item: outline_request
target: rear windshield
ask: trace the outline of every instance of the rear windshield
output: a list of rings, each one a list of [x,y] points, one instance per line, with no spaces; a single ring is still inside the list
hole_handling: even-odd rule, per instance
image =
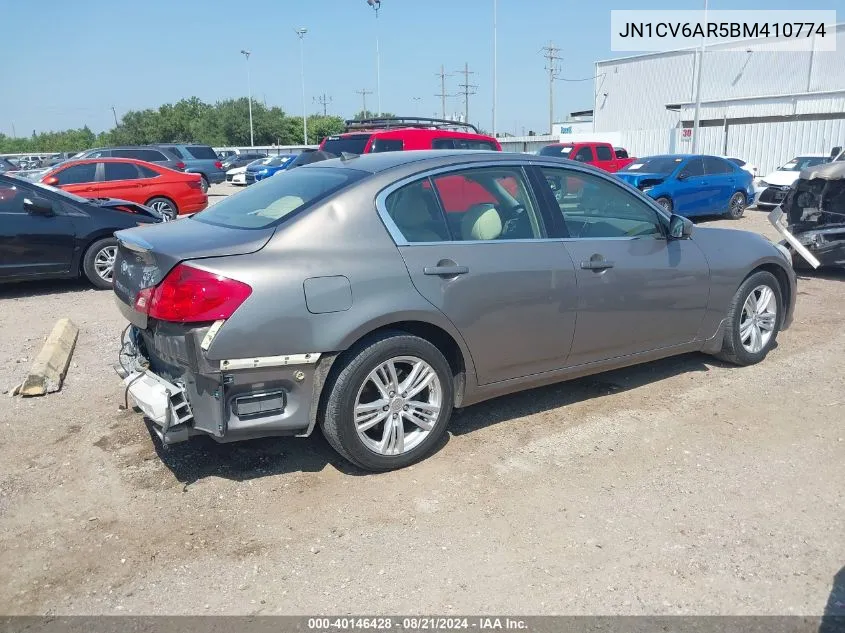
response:
[[[194,219],[211,224],[234,228],[251,229],[260,229],[276,224],[292,213],[335,192],[344,187],[366,176],[366,172],[348,169],[322,168],[301,168],[279,173],[219,202],[193,217]]]
[[[793,159],[786,164],[778,168],[778,171],[801,171],[807,168],[823,164],[829,162],[829,159],[825,157],[798,157]]]
[[[325,143],[322,149],[339,157],[343,152],[355,154],[363,154],[367,144],[372,135],[368,134],[355,134],[347,136],[330,136],[326,138]]]
[[[210,146],[187,146],[186,149],[195,159],[219,160],[215,151]]]
[[[539,155],[546,156],[552,156],[567,157],[574,147],[570,145],[551,145],[544,147],[540,150]]]

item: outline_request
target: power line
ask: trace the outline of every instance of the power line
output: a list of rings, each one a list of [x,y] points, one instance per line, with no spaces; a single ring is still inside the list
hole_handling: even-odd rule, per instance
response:
[[[464,75],[464,83],[458,86],[463,89],[465,112],[465,123],[469,123],[469,97],[477,93],[473,90],[478,87],[477,85],[469,84],[469,75],[474,74],[474,71],[469,71],[468,67],[468,63],[465,62],[465,66],[464,69],[458,72]]]
[[[543,57],[547,60],[545,68],[549,74],[549,134],[552,133],[554,118],[554,82],[560,70],[560,66],[557,62],[562,61],[563,58],[559,56],[560,48],[556,47],[553,42],[551,42],[540,50],[544,53]]]
[[[367,118],[368,113],[366,103],[366,98],[368,94],[373,94],[372,92],[365,89],[360,89],[362,90],[354,91],[362,96],[363,108],[363,118]]]
[[[327,116],[327,106],[332,102],[332,98],[324,93],[312,100],[322,106],[324,114],[324,116]]]
[[[439,73],[435,74],[440,77],[441,90],[440,93],[435,95],[441,98],[441,118],[446,119],[446,98],[455,95],[448,94],[446,93],[445,84],[445,79],[451,75],[446,73],[442,64],[441,68]]]

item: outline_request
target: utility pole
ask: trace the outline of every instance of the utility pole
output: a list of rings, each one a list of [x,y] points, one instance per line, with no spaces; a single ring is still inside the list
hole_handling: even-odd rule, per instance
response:
[[[324,93],[323,94],[313,99],[314,102],[322,106],[323,110],[323,117],[327,116],[327,105],[332,102],[332,98]]]
[[[251,51],[243,49],[239,52],[244,55],[246,59],[247,71],[249,118],[250,132],[250,147],[254,147],[254,134],[252,110],[251,83],[249,65],[249,58],[251,54]]]
[[[695,102],[692,145],[692,153],[697,155],[699,146],[700,111],[701,105],[701,85],[706,38],[703,38],[698,56],[698,71],[696,79]],[[707,23],[708,5],[708,0],[704,0],[704,22]]]
[[[435,73],[440,77],[441,90],[440,93],[435,95],[441,97],[441,118],[446,119],[446,98],[452,95],[446,93],[445,84],[445,78],[452,75],[446,73],[442,64],[441,68],[439,73]]]
[[[554,119],[554,82],[560,69],[556,62],[563,60],[558,54],[561,50],[551,42],[540,50],[545,54],[543,56],[547,61],[546,69],[549,73],[549,134],[552,134]]]
[[[117,119],[115,106],[111,106],[111,110],[112,110],[115,124],[116,128],[118,125],[118,119]]]
[[[366,102],[366,98],[368,94],[372,94],[372,92],[365,89],[362,89],[355,92],[361,95],[363,104],[363,118],[367,118],[368,114]]]
[[[469,123],[469,97],[477,93],[473,90],[479,86],[475,85],[469,84],[469,75],[474,74],[474,71],[469,71],[468,67],[468,63],[465,62],[465,66],[463,70],[458,72],[464,75],[464,83],[458,86],[463,89],[465,112],[465,123]]]
[[[302,27],[294,29],[300,41],[301,81],[302,97],[303,119],[303,144],[308,145],[307,122],[306,92],[305,90],[304,57],[304,37],[307,32],[307,28]]]
[[[415,104],[414,110],[415,114],[419,116],[419,105],[421,101],[422,98],[418,96],[411,97]]]
[[[493,136],[497,138],[497,120],[496,116],[497,100],[498,79],[497,60],[497,0],[493,0],[493,93],[492,116],[492,128]]]

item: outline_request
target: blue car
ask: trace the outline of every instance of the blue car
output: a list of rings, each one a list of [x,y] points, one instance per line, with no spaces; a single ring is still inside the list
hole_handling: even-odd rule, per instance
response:
[[[754,199],[753,176],[733,163],[720,157],[704,155],[658,155],[637,160],[616,173],[618,177],[644,192],[668,211],[687,217],[709,215],[724,215],[733,219],[741,218],[747,204]]]
[[[269,177],[280,171],[285,169],[297,158],[296,154],[281,155],[273,156],[255,162],[247,166],[245,174],[245,180],[247,186]]]

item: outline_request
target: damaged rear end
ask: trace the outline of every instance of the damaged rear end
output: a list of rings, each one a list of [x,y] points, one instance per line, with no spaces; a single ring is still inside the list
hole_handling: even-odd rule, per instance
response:
[[[273,234],[273,229],[235,230],[187,219],[143,230],[132,229],[115,234],[119,241],[114,277],[116,304],[130,323],[124,332],[117,370],[124,382],[127,399],[131,399],[151,421],[154,429],[165,444],[183,441],[193,435],[206,434],[221,442],[260,436],[306,433],[309,425],[313,370],[319,354],[297,357],[219,358],[214,351],[214,340],[226,327],[240,327],[233,315],[253,294],[249,282],[230,272],[225,263],[261,250]]]
[[[837,162],[815,167],[802,171],[799,179],[794,183],[782,205],[783,210],[787,217],[789,230],[803,247],[807,249],[822,266],[845,267],[845,163]]]

